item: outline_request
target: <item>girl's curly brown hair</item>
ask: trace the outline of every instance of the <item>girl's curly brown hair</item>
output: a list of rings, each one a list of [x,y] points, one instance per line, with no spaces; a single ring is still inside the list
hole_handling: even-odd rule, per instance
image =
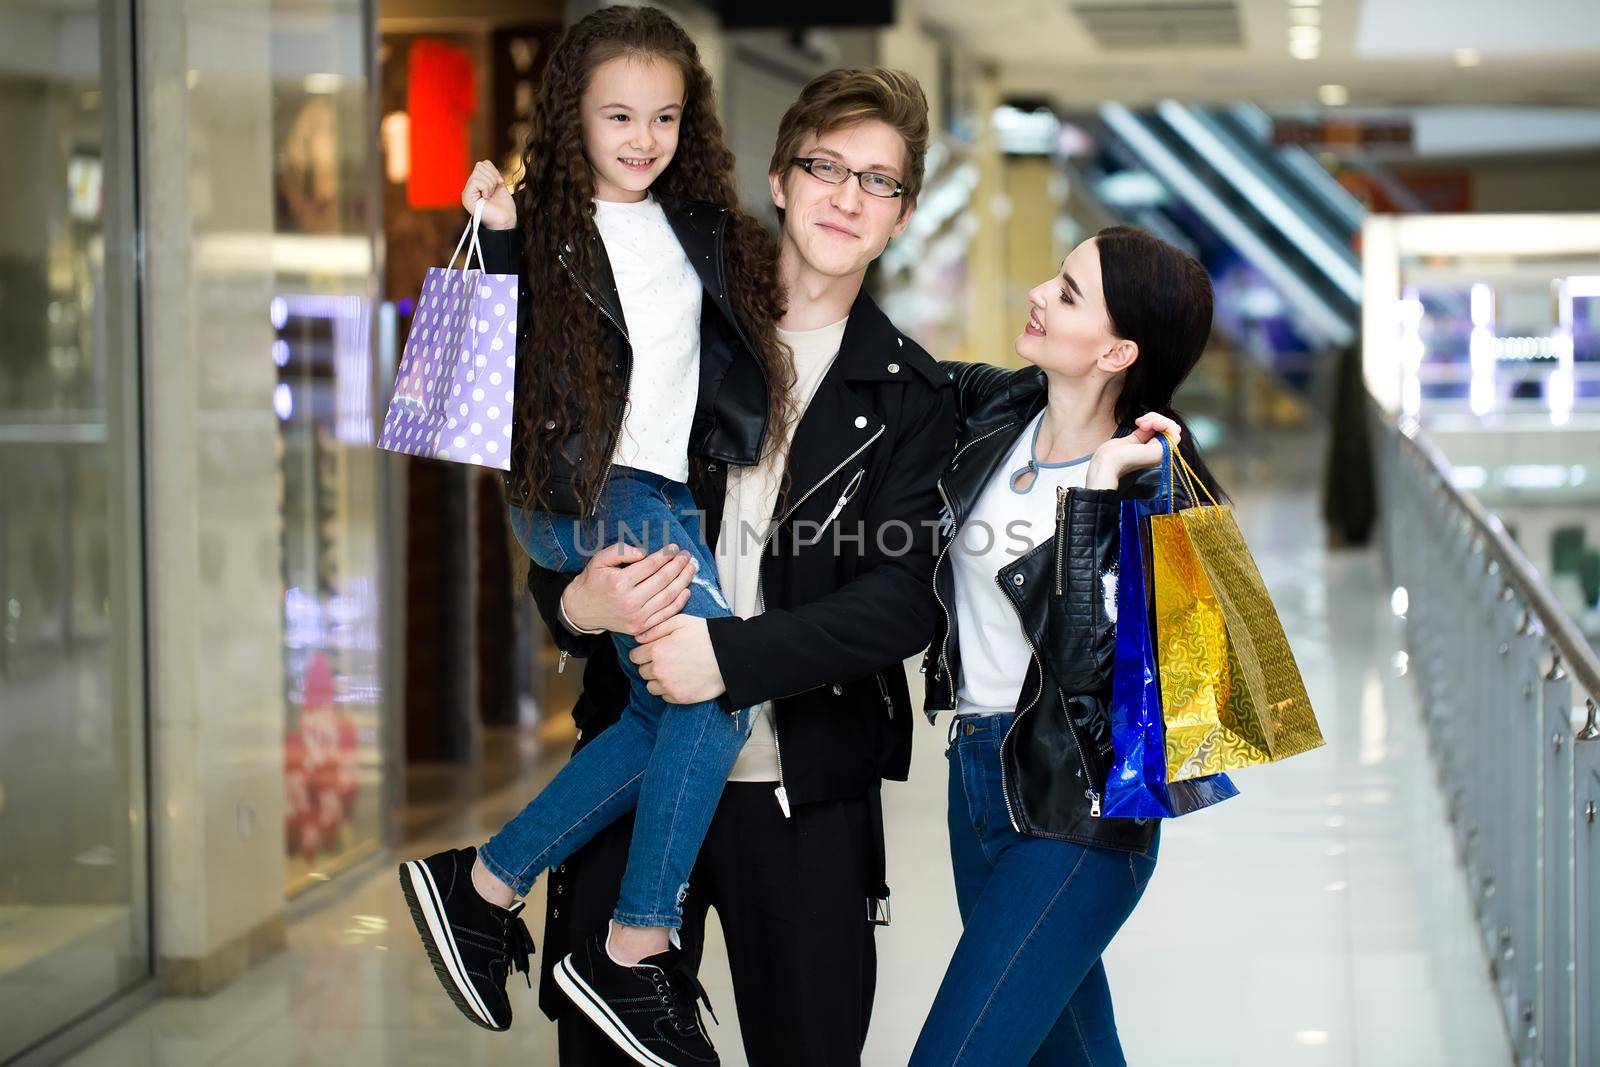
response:
[[[776,335],[776,324],[784,310],[784,291],[778,279],[775,244],[757,222],[739,210],[732,177],[734,161],[716,114],[712,82],[689,35],[673,20],[656,9],[615,6],[592,13],[567,29],[558,40],[543,76],[522,161],[523,177],[514,197],[523,237],[526,283],[534,300],[526,351],[519,356],[516,432],[528,446],[517,450],[522,460],[510,473],[512,500],[541,501],[551,475],[551,457],[574,430],[580,434],[581,460],[576,461],[576,492],[588,511],[596,504],[607,464],[608,426],[618,393],[626,386],[611,368],[601,312],[583,294],[557,258],[564,250],[573,272],[586,282],[596,276],[595,250],[601,247],[594,219],[594,179],[584,153],[580,101],[596,69],[618,57],[659,57],[675,64],[684,78],[685,96],[675,156],[650,188],[660,200],[709,202],[729,209],[725,245],[728,291],[733,308],[767,373],[769,414],[766,447],[781,437],[793,381],[792,366]]]

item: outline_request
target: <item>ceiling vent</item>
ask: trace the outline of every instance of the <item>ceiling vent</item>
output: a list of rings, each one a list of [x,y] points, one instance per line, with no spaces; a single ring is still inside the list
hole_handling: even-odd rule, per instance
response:
[[[1242,48],[1243,41],[1237,5],[1229,0],[1162,3],[1085,3],[1072,5],[1071,10],[1097,44],[1107,50]]]

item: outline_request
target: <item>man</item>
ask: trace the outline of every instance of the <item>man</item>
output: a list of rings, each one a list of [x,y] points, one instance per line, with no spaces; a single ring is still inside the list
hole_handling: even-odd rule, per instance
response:
[[[752,1066],[859,1064],[876,983],[874,928],[888,917],[879,785],[907,775],[911,742],[911,710],[901,662],[926,647],[938,612],[931,590],[938,478],[955,436],[949,381],[928,354],[896,329],[861,289],[866,269],[910,219],[920,185],[928,131],[925,96],[913,78],[886,70],[831,71],[808,84],[782,121],[768,179],[781,222],[780,273],[788,295],[779,335],[794,353],[797,408],[791,443],[753,468],[698,464],[695,486],[723,590],[736,616],[711,620],[675,614],[686,563],[624,547],[600,553],[576,577],[535,569],[529,583],[563,653],[590,656],[574,715],[585,741],[616,719],[628,696],[607,629],[636,633],[642,644],[633,652],[651,689],[678,704],[718,699],[730,709],[760,706],[758,722],[730,777],[684,900],[684,956],[698,967],[707,909],[715,906],[724,932],[747,1055]],[[560,1022],[563,1064],[630,1063],[557,990],[548,969],[572,948],[590,952],[606,925],[627,857],[631,818],[610,827],[556,870],[550,882],[540,1005]]]

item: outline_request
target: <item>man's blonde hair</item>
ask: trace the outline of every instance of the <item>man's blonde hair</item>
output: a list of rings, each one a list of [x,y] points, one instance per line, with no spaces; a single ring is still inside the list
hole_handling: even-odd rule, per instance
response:
[[[929,133],[927,100],[918,80],[900,70],[876,68],[836,69],[818,76],[806,84],[781,121],[769,173],[785,175],[791,160],[800,154],[807,138],[872,120],[880,120],[895,130],[904,141],[902,215],[913,207],[921,188]]]

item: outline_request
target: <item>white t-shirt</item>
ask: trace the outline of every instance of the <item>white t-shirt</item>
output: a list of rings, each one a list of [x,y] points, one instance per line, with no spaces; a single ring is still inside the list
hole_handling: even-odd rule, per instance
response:
[[[1029,462],[1042,411],[1021,434],[1015,447],[985,487],[948,550],[954,578],[956,619],[962,678],[957,694],[958,710],[964,713],[1014,712],[1032,654],[1015,608],[996,580],[998,572],[1056,534],[1056,487],[1077,488],[1085,485],[1089,456],[1061,464],[1040,467],[1029,490],[1021,493],[1011,487],[1011,475]]]
[[[649,195],[637,203],[595,200],[595,219],[615,276],[632,353],[632,369],[625,413],[612,458],[613,463],[649,471],[680,483],[688,480],[688,445],[699,389],[700,321],[703,286],[658,203]]]
[[[771,523],[790,442],[786,439],[777,450],[769,450],[758,465],[729,466],[716,558],[721,587],[735,615],[746,619],[758,613],[759,570],[762,544]],[[791,440],[794,428],[838,354],[848,317],[826,327],[805,331],[778,330],[778,338],[792,349],[795,375],[794,403],[797,413],[787,428]],[[774,782],[779,780],[775,733],[771,723],[770,702],[761,706],[749,737],[728,777],[729,782]]]

